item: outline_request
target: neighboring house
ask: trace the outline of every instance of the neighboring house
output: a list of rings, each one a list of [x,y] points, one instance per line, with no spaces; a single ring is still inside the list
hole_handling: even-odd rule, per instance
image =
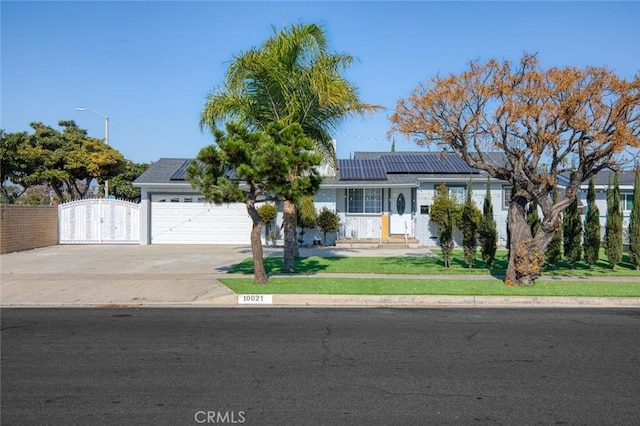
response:
[[[628,230],[631,212],[633,204],[633,196],[635,176],[635,171],[620,171],[618,175],[620,196],[621,211],[623,214],[623,228],[624,240],[628,241]],[[595,177],[594,182],[596,193],[596,202],[600,215],[601,234],[604,239],[607,211],[607,206],[606,191],[610,182],[613,187],[614,172],[608,171],[599,172]],[[589,180],[580,186],[578,196],[580,203],[587,207],[587,196]]]
[[[331,245],[337,238],[344,241],[356,241],[363,240],[383,243],[391,239],[404,239],[420,246],[438,246],[437,226],[430,221],[430,209],[438,186],[445,183],[453,195],[463,202],[470,182],[472,186],[472,198],[478,208],[482,209],[486,189],[487,173],[471,168],[454,153],[416,152],[356,152],[353,159],[338,159],[338,172],[328,171],[315,197],[316,209],[326,207],[339,215],[341,224],[340,232],[327,240]],[[135,181],[133,185],[141,188],[141,244],[191,244],[204,243],[231,244],[249,244],[251,224],[244,204],[213,205],[205,202],[203,197],[185,179],[185,169],[190,159],[163,158],[156,162]],[[498,232],[498,245],[505,246],[507,237],[506,227],[511,188],[509,183],[491,178],[491,195]],[[633,188],[633,173],[625,172],[620,174],[620,185],[627,224]],[[606,198],[604,194],[609,173],[598,175],[598,200],[603,228],[606,214]],[[306,230],[304,243],[311,244],[314,238],[322,238],[320,231]],[[586,205],[587,182],[582,186],[579,197],[582,205]],[[504,161],[501,154],[489,152],[488,157],[495,162]],[[457,230],[454,236],[457,245],[461,244],[461,233]],[[282,226],[282,213],[277,217],[277,230]]]

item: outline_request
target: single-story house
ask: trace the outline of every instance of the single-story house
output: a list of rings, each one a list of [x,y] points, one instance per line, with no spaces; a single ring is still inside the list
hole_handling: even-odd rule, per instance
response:
[[[332,243],[336,240],[376,240],[382,242],[396,238],[403,238],[421,246],[438,246],[437,227],[430,219],[429,211],[438,186],[445,182],[451,193],[463,201],[470,184],[474,202],[481,210],[485,194],[488,175],[484,172],[470,167],[454,153],[422,152],[356,152],[352,159],[338,159],[338,171],[324,167],[324,180],[315,196],[316,209],[326,207],[340,215],[341,230],[327,242]],[[133,185],[141,188],[140,244],[195,244],[199,243],[248,244],[251,224],[244,204],[211,205],[185,179],[185,169],[191,160],[184,158],[162,158],[156,162],[135,181]],[[505,245],[507,238],[506,227],[511,188],[509,183],[491,178],[491,195],[498,232],[498,245]],[[633,173],[627,173],[620,176],[620,187],[624,201],[633,193]],[[304,238],[307,245],[322,236],[318,230],[306,230]],[[488,158],[497,162],[502,160],[501,153],[488,153]],[[586,183],[580,194],[580,202],[586,206]],[[601,215],[606,215],[606,199],[600,209]],[[278,230],[283,220],[281,212],[276,220]],[[457,245],[462,241],[459,232],[454,235]],[[604,189],[608,178],[604,175],[597,177],[605,182]],[[598,193],[599,204],[604,198],[603,193]],[[631,174],[631,186],[626,182]],[[600,190],[603,183],[598,181]]]
[[[618,173],[621,211],[623,216],[623,230],[624,240],[627,241],[628,237],[628,230],[631,212],[633,205],[633,197],[635,178],[635,171],[625,170]],[[614,172],[608,171],[604,171],[597,174],[594,178],[594,185],[596,192],[596,205],[599,211],[601,229],[601,233],[604,238],[607,212],[607,203],[606,192],[610,182],[613,186]],[[579,187],[578,198],[580,204],[587,206],[587,197],[589,182],[588,180]]]

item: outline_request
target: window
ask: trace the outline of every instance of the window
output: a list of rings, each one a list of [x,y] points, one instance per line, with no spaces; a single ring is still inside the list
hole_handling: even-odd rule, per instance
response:
[[[633,208],[633,193],[622,193],[620,194],[621,204],[621,210],[624,211],[631,211]]]
[[[503,186],[502,189],[502,204],[503,210],[508,210],[510,205],[511,201],[512,186]]]
[[[382,199],[382,192],[381,188],[357,188],[347,190],[347,213],[381,213]]]
[[[178,197],[174,197],[176,198],[172,198],[171,197],[170,202],[174,203],[175,202],[180,202],[180,198]]]
[[[459,203],[464,203],[465,201],[466,191],[466,187],[464,186],[450,186],[448,187],[449,191],[449,195],[452,200],[454,200]]]
[[[184,201],[182,202],[189,203],[193,202],[193,198],[190,197],[186,197],[182,200]]]

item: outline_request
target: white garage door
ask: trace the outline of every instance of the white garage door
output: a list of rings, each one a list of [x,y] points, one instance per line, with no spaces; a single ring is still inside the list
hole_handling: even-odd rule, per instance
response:
[[[246,205],[237,203],[218,205],[206,203],[200,198],[194,196],[152,195],[151,210],[151,244],[250,244],[251,221],[246,211]]]

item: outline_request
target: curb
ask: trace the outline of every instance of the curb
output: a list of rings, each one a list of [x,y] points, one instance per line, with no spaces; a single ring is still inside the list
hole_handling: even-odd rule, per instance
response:
[[[398,308],[413,307],[419,308],[464,307],[474,308],[485,307],[514,308],[551,308],[593,308],[597,307],[614,308],[640,308],[640,298],[634,298],[614,297],[610,298],[596,297],[565,297],[543,296],[435,296],[429,295],[419,296],[370,296],[362,295],[352,296],[314,295],[310,298],[305,295],[273,295],[273,306],[302,306],[311,307],[316,306],[339,307],[394,307]]]
[[[16,308],[85,308],[108,309],[165,308],[635,308],[640,308],[640,298],[632,297],[564,297],[542,296],[438,296],[426,295],[398,296],[328,295],[273,294],[273,304],[238,304],[237,299],[227,297],[225,301],[203,300],[188,302],[104,303],[83,303],[79,304],[53,303],[0,305],[1,309]]]

